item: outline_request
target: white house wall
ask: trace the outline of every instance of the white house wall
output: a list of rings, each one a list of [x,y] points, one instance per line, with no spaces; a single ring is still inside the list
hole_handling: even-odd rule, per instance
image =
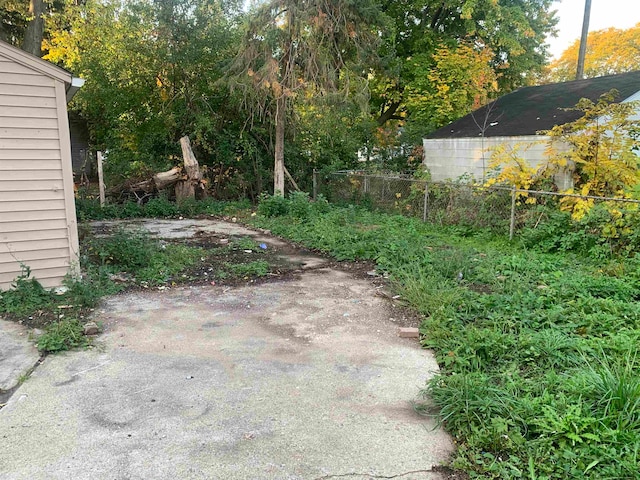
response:
[[[493,147],[504,144],[516,149],[520,144],[518,151],[519,156],[529,162],[531,166],[536,167],[541,166],[545,161],[545,152],[549,137],[536,135],[532,136],[469,138],[429,139],[423,139],[424,157],[423,164],[430,170],[432,180],[437,182],[457,179],[463,176],[471,176],[479,182],[486,178],[490,171],[489,166]],[[559,188],[564,189],[571,187],[571,180],[569,175],[563,175],[556,179]],[[528,149],[523,147],[530,145]]]

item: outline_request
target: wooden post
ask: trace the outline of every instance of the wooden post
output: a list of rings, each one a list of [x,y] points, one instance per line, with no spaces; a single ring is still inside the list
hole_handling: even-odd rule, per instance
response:
[[[515,185],[514,185],[511,192],[511,209],[510,224],[509,239],[512,240],[514,235],[515,229],[515,225],[516,203],[516,196],[517,190]]]
[[[313,171],[313,175],[312,179],[313,183],[312,197],[314,201],[317,200],[317,190],[318,186],[317,181],[317,169],[314,168]]]
[[[300,189],[297,184],[293,178],[290,174],[286,166],[283,166],[284,171],[285,175],[291,183],[296,191],[300,191]]]
[[[97,168],[98,172],[99,190],[100,206],[104,208],[105,202],[105,187],[103,173],[103,154],[101,151],[97,151]]]
[[[425,181],[424,194],[423,215],[423,222],[427,222],[428,210],[428,199],[429,191],[428,182]]]

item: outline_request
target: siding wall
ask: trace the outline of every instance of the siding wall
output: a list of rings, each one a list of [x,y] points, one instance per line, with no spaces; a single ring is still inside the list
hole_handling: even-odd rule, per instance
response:
[[[29,266],[34,277],[47,287],[59,286],[77,257],[77,231],[73,201],[73,185],[70,181],[70,157],[64,83],[42,74],[0,54],[0,290],[8,288],[21,271],[20,263]]]

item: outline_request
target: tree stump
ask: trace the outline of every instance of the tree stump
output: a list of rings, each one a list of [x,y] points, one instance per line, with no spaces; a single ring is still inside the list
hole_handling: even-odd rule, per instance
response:
[[[187,199],[201,199],[206,198],[206,188],[202,173],[200,169],[199,164],[193,153],[188,136],[184,136],[180,140],[182,151],[184,168],[183,170],[185,177],[181,180],[177,182],[175,187],[176,201],[180,202]]]

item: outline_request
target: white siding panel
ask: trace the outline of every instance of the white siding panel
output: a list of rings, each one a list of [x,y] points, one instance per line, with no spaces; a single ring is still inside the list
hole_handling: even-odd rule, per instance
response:
[[[50,108],[27,107],[15,106],[8,107],[2,107],[2,116],[6,117],[41,118],[57,118],[57,113],[56,109]]]
[[[56,192],[62,190],[62,185],[61,181],[36,180],[32,181],[6,181],[0,176],[0,192],[8,192],[12,191],[23,192],[38,191],[47,190]]]
[[[41,150],[59,150],[60,144],[58,140],[44,139],[6,139],[0,138],[0,149],[18,149]]]
[[[42,151],[36,151],[25,149],[5,149],[0,151],[0,170],[5,170],[14,169],[17,160],[33,160],[30,162],[21,162],[20,169],[25,169],[24,163],[29,165],[29,168],[33,168],[32,166],[37,165],[37,161],[48,162],[52,160],[57,161],[57,167],[61,166],[60,162],[61,154],[59,150]],[[8,162],[3,162],[3,160],[8,160]]]
[[[55,83],[55,80],[49,77],[42,75],[32,75],[26,76],[21,74],[11,73],[5,73],[0,71],[0,84],[17,85],[44,86],[54,87]]]
[[[47,129],[52,128],[57,129],[57,119],[53,118],[39,118],[17,117],[6,117],[0,116],[0,128],[6,127],[13,128],[32,128]]]
[[[65,209],[49,211],[49,210],[24,211],[4,212],[0,213],[0,225],[4,223],[36,221],[42,221],[49,222],[47,221],[65,220],[66,216]]]
[[[67,225],[65,219],[48,220],[40,221],[17,221],[3,222],[0,217],[0,240],[9,233],[20,232],[35,232],[30,238],[28,234],[24,237],[33,239],[34,237],[38,238],[41,232],[45,230],[52,230],[67,229]]]
[[[16,271],[12,272],[0,273],[0,290],[7,290],[11,288],[13,280],[20,274],[20,271]]]
[[[64,239],[68,246],[68,231],[65,224],[64,228],[37,231],[37,238],[33,231],[17,231],[9,232],[4,230],[0,230],[0,244],[3,242],[11,244],[12,248],[18,251],[21,249],[20,245],[27,244],[31,242],[35,242],[37,243],[46,240],[55,240]]]
[[[17,212],[40,211],[63,210],[65,206],[63,199],[43,201],[36,201],[29,199],[30,200],[14,201],[0,201],[0,216],[5,212]]]
[[[38,270],[64,267],[69,265],[68,257],[66,258],[57,258],[25,261],[24,263],[31,268],[31,269],[35,277],[39,274]],[[19,263],[14,260],[10,263],[0,263],[0,273],[8,273],[16,271],[16,264],[20,272]]]
[[[38,248],[26,251],[17,252],[13,251],[7,252],[0,252],[0,265],[13,263],[17,261],[19,262],[26,263],[35,260],[49,260],[63,258],[68,258],[69,253],[68,246],[61,248],[56,248],[50,249]]]
[[[49,97],[17,96],[19,95],[6,94],[2,91],[0,91],[0,106],[20,106],[41,107],[50,108],[55,107],[55,98]]]
[[[12,84],[10,85],[6,84],[2,85],[2,89],[3,93],[7,95],[11,95],[35,97],[42,97],[55,98],[55,89],[51,86],[38,86],[18,84],[14,85]]]
[[[40,270],[37,272],[32,272],[32,276],[38,279],[41,284],[46,288],[59,286],[61,284],[62,280],[69,271],[68,266],[60,267]],[[0,290],[9,289],[13,281],[21,272],[19,269],[12,272],[0,273]]]
[[[38,200],[51,201],[62,199],[64,199],[63,192],[60,190],[54,191],[50,189],[33,191],[15,190],[17,191],[4,191],[0,190],[0,202],[24,201],[26,199],[34,201]]]
[[[0,60],[0,72],[9,73],[16,73],[26,75],[42,75],[38,72],[37,72],[30,68],[12,61],[8,60]]]
[[[13,242],[0,242],[0,254],[5,253],[27,252],[42,249],[58,249],[62,248],[67,249],[69,245],[68,238],[64,236],[65,232],[62,231],[63,235],[57,238],[44,238],[36,240],[24,240]]]
[[[17,128],[7,127],[1,128],[0,126],[0,139],[59,139],[58,130],[56,129],[27,128]]]
[[[53,169],[12,170],[6,171],[0,171],[0,180],[22,181],[43,180],[53,180],[57,181],[62,179],[62,173],[60,169],[51,168]]]

